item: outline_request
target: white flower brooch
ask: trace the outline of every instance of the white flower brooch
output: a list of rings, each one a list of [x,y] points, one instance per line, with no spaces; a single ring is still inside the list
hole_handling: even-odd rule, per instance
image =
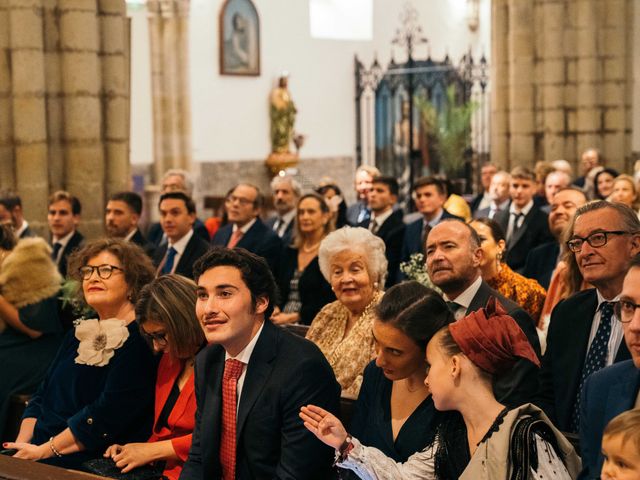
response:
[[[114,355],[114,351],[122,346],[130,335],[124,320],[112,319],[100,321],[96,319],[79,321],[75,328],[75,336],[80,342],[77,351],[78,355],[75,359],[75,363],[101,367],[107,365]]]

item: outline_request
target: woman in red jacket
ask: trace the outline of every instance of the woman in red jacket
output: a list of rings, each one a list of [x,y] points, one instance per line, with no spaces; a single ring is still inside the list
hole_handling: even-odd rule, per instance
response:
[[[134,443],[110,446],[103,455],[113,459],[117,467],[125,473],[135,468],[155,462],[165,462],[163,475],[172,480],[177,480],[188,455],[191,444],[195,418],[196,404],[194,388],[194,358],[205,342],[205,338],[195,314],[196,286],[191,280],[177,275],[165,275],[158,278],[142,289],[136,308],[136,316],[142,333],[156,352],[162,353],[157,375],[153,432],[147,443]]]

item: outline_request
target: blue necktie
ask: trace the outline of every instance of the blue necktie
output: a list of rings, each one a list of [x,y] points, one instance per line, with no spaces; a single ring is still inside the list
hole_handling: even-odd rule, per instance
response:
[[[172,272],[175,258],[177,252],[172,245],[168,250],[166,260],[162,270],[163,275],[164,274],[168,274]]]
[[[580,423],[580,407],[581,393],[585,382],[588,376],[604,368],[608,357],[608,345],[611,334],[611,325],[613,313],[613,303],[609,302],[603,302],[600,307],[601,313],[600,323],[597,330],[586,357],[578,389],[571,422],[571,432],[578,432]]]

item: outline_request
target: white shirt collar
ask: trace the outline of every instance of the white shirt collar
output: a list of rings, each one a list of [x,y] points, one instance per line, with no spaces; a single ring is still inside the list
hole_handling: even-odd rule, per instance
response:
[[[246,234],[248,231],[254,224],[257,220],[257,217],[250,221],[240,228],[243,234]],[[232,228],[232,232],[236,232],[239,227],[234,223]]]
[[[482,277],[478,274],[478,278],[464,291],[457,297],[451,300],[445,293],[443,296],[446,301],[453,301],[458,304],[466,310],[468,309],[472,301],[479,289],[482,283]]]
[[[394,211],[392,206],[390,206],[385,212],[381,214],[376,216],[372,211],[372,221],[375,221],[379,227],[392,215]]]
[[[614,302],[620,299],[620,294],[616,295],[614,298],[609,300],[604,298],[600,291],[596,288],[597,300],[597,309],[599,309],[602,303],[606,301],[607,302]]]
[[[425,223],[432,227],[436,226],[440,221],[444,213],[444,208],[440,208],[439,212],[435,217],[430,220],[427,220],[426,217],[423,217],[423,226]]]
[[[58,239],[57,237],[53,236],[52,237],[52,245],[56,243],[60,243],[62,247],[61,246],[61,250],[64,249],[76,231],[74,228],[72,231],[63,237]]]
[[[16,238],[20,238],[20,237],[24,231],[28,228],[28,222],[25,220],[23,220],[21,227],[17,230],[16,230],[14,235],[15,235]]]
[[[256,345],[264,326],[265,319],[257,332],[251,340],[241,352],[237,355],[232,357],[229,353],[225,351],[225,361],[229,359],[234,359],[242,362],[245,366],[248,365],[253,351]]]
[[[135,235],[138,230],[137,228],[134,228],[132,231],[127,234],[124,238],[124,240],[128,242],[131,241],[132,237]]]
[[[518,213],[522,213],[525,217],[529,212],[532,208],[533,208],[534,204],[533,200],[530,200],[525,206],[525,207],[518,211],[514,203],[512,202],[509,208],[509,212],[517,214]]]
[[[182,255],[187,245],[194,233],[193,228],[179,240],[172,244],[169,240],[169,247],[173,247],[179,255]]]

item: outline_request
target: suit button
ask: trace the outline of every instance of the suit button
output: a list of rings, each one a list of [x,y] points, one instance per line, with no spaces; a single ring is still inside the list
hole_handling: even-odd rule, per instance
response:
[[[93,418],[89,417],[90,418],[87,418],[86,422],[88,425],[92,425],[93,423]]]

